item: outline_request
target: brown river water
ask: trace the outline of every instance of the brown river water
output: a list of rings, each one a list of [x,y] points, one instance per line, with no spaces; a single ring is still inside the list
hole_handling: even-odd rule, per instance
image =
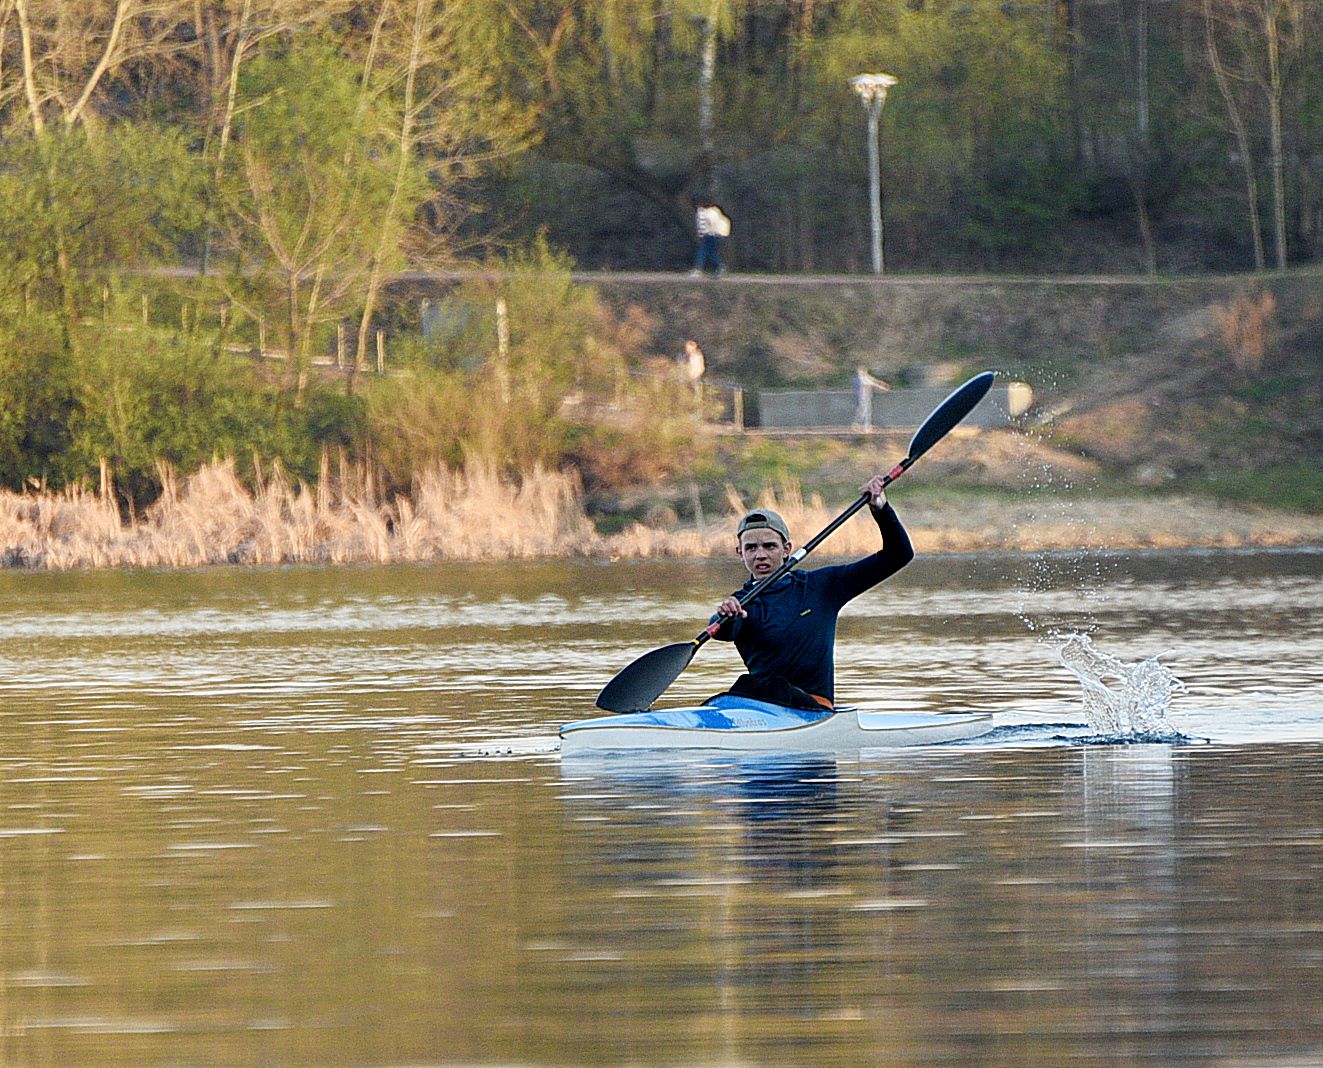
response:
[[[838,644],[838,694],[870,708],[996,712],[996,730],[970,743],[854,754],[559,759],[556,725],[590,715],[598,688],[639,653],[696,634],[716,601],[739,581],[732,561],[660,561],[0,575],[0,1066],[760,1065],[765,1064],[1323,1066],[1323,552],[928,556],[846,610]],[[1126,662],[1158,656],[1187,687],[1166,709],[1172,731],[1156,740],[1095,731],[1057,651],[1072,629]],[[722,688],[739,668],[731,649],[708,644],[664,699],[686,704]]]

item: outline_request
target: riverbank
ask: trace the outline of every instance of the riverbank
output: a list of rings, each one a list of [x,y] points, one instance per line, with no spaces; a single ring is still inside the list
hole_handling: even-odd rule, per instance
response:
[[[364,495],[293,485],[277,472],[254,492],[244,487],[231,462],[209,464],[178,486],[171,477],[161,499],[133,523],[124,524],[113,503],[91,492],[0,494],[0,563],[13,569],[52,570],[103,568],[187,568],[220,565],[399,563],[451,560],[502,560],[570,556],[622,559],[717,556],[731,551],[737,514],[755,503],[778,509],[803,540],[825,527],[842,505],[804,496],[794,486],[747,500],[728,489],[725,508],[693,522],[632,523],[615,533],[601,534],[589,519],[575,478],[563,473],[536,473],[517,485],[483,469],[454,473],[439,468],[420,477],[410,497],[377,502]],[[919,553],[1135,549],[1205,547],[1227,548],[1323,545],[1323,516],[1282,512],[1186,496],[1112,497],[1062,488],[1027,493],[974,487],[939,494],[895,492],[894,497]],[[862,554],[876,547],[876,530],[862,514],[839,529],[821,551],[841,555]]]

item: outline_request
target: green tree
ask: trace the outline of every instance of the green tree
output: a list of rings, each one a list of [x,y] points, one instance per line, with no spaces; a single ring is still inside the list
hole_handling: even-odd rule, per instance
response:
[[[195,161],[178,131],[146,124],[121,123],[102,129],[60,125],[32,135],[17,135],[0,144],[0,302],[27,310],[46,310],[58,317],[66,347],[76,346],[79,321],[99,309],[105,289],[125,271],[170,261],[183,234],[196,227],[200,214],[202,184]]]
[[[900,78],[883,115],[883,164],[889,228],[914,251],[926,243],[939,249],[954,227],[967,243],[996,254],[1050,234],[1070,205],[1070,193],[1062,190],[1066,162],[1058,153],[1065,116],[1062,104],[1065,66],[1052,41],[1051,24],[1042,8],[982,2],[970,4],[939,0],[918,5],[890,0],[882,3],[854,5],[850,16],[814,44],[811,66],[817,92],[850,122],[843,156],[849,167],[842,184],[862,190],[864,131],[862,109],[850,100],[848,77],[864,71],[884,70]]]
[[[193,60],[193,67],[180,79],[179,96],[195,101],[199,123],[204,132],[201,151],[213,180],[208,189],[206,218],[200,241],[201,270],[205,274],[209,269],[217,209],[215,196],[224,175],[239,102],[240,77],[248,60],[259,54],[264,45],[300,34],[325,31],[332,20],[341,15],[351,0],[194,0],[192,31],[195,47],[183,54]]]
[[[74,404],[71,359],[61,340],[60,324],[53,316],[33,313],[0,318],[0,485],[17,491],[34,482],[59,488],[68,473],[67,452],[69,446],[68,423]]]
[[[353,308],[373,254],[376,239],[365,221],[380,218],[390,201],[393,177],[391,146],[372,107],[361,108],[357,67],[331,41],[296,40],[285,53],[261,56],[246,66],[240,85],[233,151],[221,185],[226,233],[236,261],[227,283],[232,297],[256,319],[273,320],[285,349],[289,368],[288,385],[298,405],[306,393],[318,329],[345,316]]]
[[[530,44],[527,77],[539,79],[546,95],[544,159],[594,170],[664,210],[673,226],[685,234],[693,227],[691,195],[733,161],[747,159],[792,136],[799,113],[798,102],[784,93],[788,15],[741,0],[679,0],[660,4],[638,0],[593,0],[579,5],[551,5],[532,0],[511,5]],[[743,41],[759,41],[748,57],[735,53]],[[795,0],[785,11],[805,6],[804,0]]]
[[[887,70],[902,79],[883,117],[888,218],[917,254],[961,245],[997,251],[1024,248],[1026,234],[1049,233],[1072,204],[1066,109],[1063,100],[1065,66],[1052,6],[942,0],[843,0],[830,4],[799,0],[777,5],[689,0],[658,4],[597,1],[562,7],[530,2],[518,5],[539,65],[548,100],[536,180],[556,179],[555,166],[571,168],[564,185],[532,204],[567,221],[556,236],[590,232],[612,194],[627,188],[666,216],[674,237],[692,226],[691,194],[716,183],[736,220],[733,248],[748,261],[770,266],[847,265],[867,256],[864,120],[847,80],[862,71]],[[585,170],[607,176],[610,185],[593,187],[594,210],[576,212],[573,198]]]

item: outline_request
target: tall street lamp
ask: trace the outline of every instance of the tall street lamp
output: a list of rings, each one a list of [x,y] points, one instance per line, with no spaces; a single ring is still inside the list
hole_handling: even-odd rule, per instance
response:
[[[889,89],[898,83],[898,78],[886,73],[859,74],[849,80],[867,109],[869,134],[868,139],[873,273],[883,274],[883,254],[879,146],[879,125],[880,117]]]

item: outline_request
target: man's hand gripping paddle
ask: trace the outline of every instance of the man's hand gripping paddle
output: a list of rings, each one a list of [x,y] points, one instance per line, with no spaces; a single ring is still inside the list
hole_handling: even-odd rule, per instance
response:
[[[644,711],[678,678],[698,650],[717,633],[724,620],[717,620],[690,641],[673,644],[646,653],[617,674],[602,690],[595,703],[601,708],[613,712]],[[972,378],[949,395],[928,417],[911,439],[906,457],[884,476],[884,486],[896,480],[916,461],[968,415],[990,389],[995,377],[995,372],[984,372]],[[740,600],[746,606],[765,589],[795,567],[824,540],[870,500],[867,494],[863,494],[809,542],[792,553],[780,567],[754,585]]]

